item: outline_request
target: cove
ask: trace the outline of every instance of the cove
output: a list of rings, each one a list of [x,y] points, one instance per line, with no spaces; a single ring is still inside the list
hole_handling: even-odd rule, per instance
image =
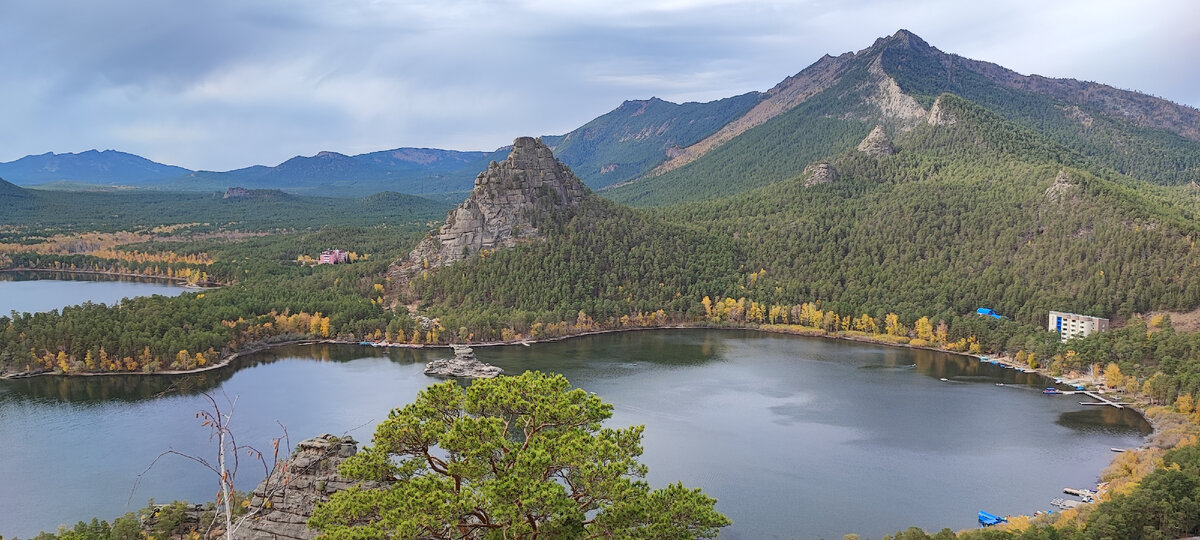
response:
[[[127,297],[148,296],[156,294],[174,296],[188,290],[178,284],[146,278],[81,273],[29,271],[0,272],[0,316],[7,316],[13,311],[20,313],[32,313],[49,311],[90,301],[111,305]]]
[[[616,406],[610,425],[646,424],[644,456],[652,485],[680,481],[720,499],[718,508],[735,521],[721,538],[838,538],[851,531],[873,539],[912,525],[929,529],[974,527],[977,510],[1006,514],[1046,509],[1063,487],[1090,487],[1113,456],[1108,448],[1137,446],[1150,428],[1134,411],[1082,406],[1066,396],[1042,396],[1043,378],[944,353],[787,335],[698,329],[647,331],[598,335],[536,345],[476,348],[477,357],[514,374],[529,369],[557,372]],[[97,516],[107,520],[144,505],[147,499],[211,501],[217,488],[212,474],[183,459],[165,459],[144,475],[134,491],[134,481],[159,453],[169,448],[208,456],[211,446],[193,413],[204,406],[196,388],[238,399],[234,425],[242,442],[267,448],[284,423],[292,443],[326,431],[368,442],[377,422],[435,380],[422,375],[423,362],[451,355],[447,349],[383,350],[344,344],[280,348],[251,355],[224,369],[192,376],[41,378],[0,381],[0,440],[5,441],[0,471],[0,535],[28,538],[40,530]],[[239,489],[251,489],[263,474],[244,463],[238,478]]]

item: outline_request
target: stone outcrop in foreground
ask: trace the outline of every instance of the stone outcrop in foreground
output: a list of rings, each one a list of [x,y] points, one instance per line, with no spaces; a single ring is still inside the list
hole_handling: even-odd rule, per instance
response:
[[[501,368],[487,364],[478,360],[470,347],[457,345],[453,347],[456,356],[452,359],[439,359],[428,363],[424,371],[425,375],[448,378],[493,378],[500,375],[503,371]]]
[[[251,508],[262,508],[268,500],[271,506],[243,524],[234,536],[241,540],[311,540],[319,534],[305,525],[317,503],[327,501],[334,492],[360,484],[366,487],[378,487],[375,483],[353,481],[339,476],[337,467],[347,458],[357,454],[357,442],[352,438],[324,434],[297,444],[291,457],[280,465],[251,493]]]
[[[522,240],[540,237],[533,221],[535,217],[576,205],[589,191],[569,168],[556,159],[549,148],[538,139],[522,137],[515,140],[511,152],[504,162],[493,162],[476,178],[474,188],[468,198],[459,206],[450,212],[444,225],[428,237],[401,263],[426,268],[448,265],[486,250],[510,247]]]

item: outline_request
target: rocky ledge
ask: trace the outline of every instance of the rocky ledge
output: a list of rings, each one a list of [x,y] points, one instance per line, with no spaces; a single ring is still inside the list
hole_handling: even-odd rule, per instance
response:
[[[339,475],[337,470],[341,462],[357,453],[357,442],[351,438],[324,434],[297,444],[291,457],[279,465],[251,494],[251,507],[265,509],[244,524],[234,535],[238,540],[308,540],[318,537],[318,532],[308,528],[306,523],[317,503],[327,501],[334,492],[356,485],[367,487],[378,487],[377,483],[352,481]]]
[[[503,370],[498,367],[487,364],[478,360],[470,347],[454,345],[455,358],[449,359],[439,359],[428,363],[424,371],[426,375],[449,378],[493,378],[500,375]]]

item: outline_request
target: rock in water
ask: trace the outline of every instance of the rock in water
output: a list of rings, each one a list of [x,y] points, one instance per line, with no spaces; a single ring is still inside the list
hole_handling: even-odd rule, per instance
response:
[[[444,225],[428,237],[400,264],[428,268],[447,265],[474,255],[481,251],[514,246],[519,240],[540,237],[533,218],[576,205],[589,191],[567,166],[556,160],[550,149],[538,139],[522,137],[515,140],[511,152],[504,162],[493,162],[477,177],[471,194],[460,206],[450,212]]]
[[[468,378],[494,378],[502,373],[503,369],[479,361],[475,356],[472,349],[466,346],[457,345],[453,347],[456,356],[452,359],[439,359],[428,363],[424,371],[426,375],[439,377]]]

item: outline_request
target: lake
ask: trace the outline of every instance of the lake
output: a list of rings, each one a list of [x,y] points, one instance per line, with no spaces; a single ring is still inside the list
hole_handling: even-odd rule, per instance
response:
[[[913,525],[929,529],[974,527],[978,510],[1007,514],[1044,510],[1063,487],[1091,487],[1114,455],[1108,448],[1138,446],[1150,427],[1133,411],[1080,406],[1074,397],[1041,395],[1044,379],[956,355],[798,336],[700,329],[647,331],[599,335],[529,346],[476,348],[477,357],[514,374],[529,369],[557,372],[616,406],[611,426],[646,424],[643,458],[655,486],[679,480],[719,499],[718,508],[735,522],[721,538],[840,538],[851,531],[873,539]],[[326,345],[285,347],[253,355],[226,369],[187,377],[42,378],[0,381],[0,479],[0,535],[28,538],[40,530],[97,516],[108,519],[145,505],[147,499],[210,501],[218,490],[215,476],[195,464],[173,456],[157,462],[133,489],[137,477],[166,449],[211,455],[207,431],[193,415],[205,404],[194,388],[208,389],[237,400],[233,426],[242,442],[267,448],[284,425],[292,443],[327,431],[369,442],[375,424],[435,380],[422,374],[424,361],[452,356],[448,349],[408,350]],[[251,489],[264,474],[243,462],[238,488]]]
[[[180,285],[148,278],[120,277],[96,274],[57,272],[21,272],[0,272],[0,316],[9,315],[12,311],[33,313],[53,310],[90,301],[112,305],[123,298],[155,295],[176,296],[187,290]]]

